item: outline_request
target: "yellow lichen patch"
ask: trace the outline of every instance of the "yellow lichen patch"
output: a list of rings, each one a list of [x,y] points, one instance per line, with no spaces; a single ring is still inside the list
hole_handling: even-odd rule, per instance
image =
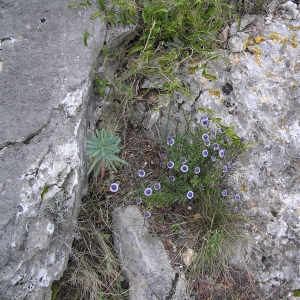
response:
[[[281,39],[280,44],[285,45],[289,42],[289,37],[286,37]]]
[[[282,62],[282,58],[278,56],[276,58],[275,56],[274,63],[277,64],[278,64]]]
[[[253,40],[251,36],[248,36],[247,40],[245,41],[244,46],[246,48],[249,46],[254,45],[254,44]]]
[[[245,51],[243,51],[244,57],[247,58],[248,57],[248,53]]]
[[[257,100],[257,104],[265,103],[269,103],[270,102],[270,98],[268,96],[262,95],[258,101]]]
[[[209,95],[210,95],[220,100],[221,100],[221,91],[219,90],[210,90],[208,91]]]
[[[294,80],[292,80],[291,85],[292,90],[293,89],[297,88],[297,82]]]
[[[259,44],[267,40],[265,39],[267,38],[260,36],[256,37],[255,36],[254,40],[256,44]]]
[[[258,93],[261,91],[255,88],[252,88],[252,92],[257,94]]]
[[[256,47],[253,47],[254,59],[257,64],[261,67],[262,65],[262,56],[263,52],[262,51],[259,47],[255,46]]]
[[[298,46],[298,41],[297,43],[298,38],[297,34],[293,34],[292,37],[291,45],[293,48],[297,48]]]
[[[295,31],[300,30],[300,26],[295,26],[291,25],[287,28],[289,28],[289,30]]]
[[[286,115],[285,117],[279,120],[279,125],[282,125],[286,123]]]
[[[271,77],[279,77],[279,75],[275,73],[269,72],[268,73],[267,71],[266,76]]]
[[[270,34],[269,38],[273,41],[277,43],[280,43],[281,41],[281,36],[277,33],[279,32],[275,32],[271,34]]]
[[[247,189],[247,185],[244,183],[243,182],[240,186],[240,191],[244,193],[244,191],[245,193]]]

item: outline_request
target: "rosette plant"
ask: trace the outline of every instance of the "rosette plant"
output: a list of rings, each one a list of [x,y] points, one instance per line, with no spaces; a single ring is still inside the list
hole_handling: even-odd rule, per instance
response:
[[[117,172],[115,165],[115,163],[127,164],[127,162],[115,155],[120,152],[123,147],[119,145],[120,141],[120,137],[116,135],[112,130],[105,131],[103,128],[100,132],[97,130],[91,133],[92,135],[92,139],[86,141],[87,147],[87,154],[91,163],[90,168],[89,166],[88,175],[92,171],[94,171],[94,177],[100,176],[100,181],[103,179],[105,170],[107,168],[112,169]]]

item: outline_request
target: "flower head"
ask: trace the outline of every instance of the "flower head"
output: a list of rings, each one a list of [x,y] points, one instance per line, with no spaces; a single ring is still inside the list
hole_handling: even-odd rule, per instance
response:
[[[205,142],[204,140],[204,144],[207,146],[210,146],[210,142],[211,141],[207,140]]]
[[[161,162],[160,165],[162,167],[166,166],[165,165],[165,162]]]
[[[145,218],[150,218],[151,216],[151,212],[147,211],[145,213]]]
[[[182,149],[182,145],[180,143],[178,146],[178,149]]]
[[[173,161],[169,161],[167,164],[167,166],[170,170],[171,169],[174,167],[174,162]]]
[[[224,157],[225,153],[224,149],[223,149],[219,151],[219,155],[222,159]]]
[[[208,141],[209,139],[209,135],[206,133],[202,135],[202,140],[204,141]]]
[[[205,157],[209,156],[208,155],[208,150],[206,149],[205,148],[202,152],[202,156]]]
[[[110,191],[113,192],[117,192],[118,190],[118,184],[116,183],[112,183],[110,186]]]
[[[173,176],[169,176],[169,180],[172,182],[176,181],[175,180],[175,177]]]
[[[162,153],[164,154],[161,154],[161,158],[164,159],[166,159],[167,155],[166,157],[166,154]]]
[[[227,165],[229,169],[230,168],[232,167],[232,163],[230,162],[229,161]]]
[[[228,200],[226,203],[227,206],[230,206],[231,204],[230,200],[229,202]]]
[[[181,163],[186,163],[186,161],[187,161],[185,157],[181,157],[180,160]]]
[[[167,140],[167,144],[171,146],[175,144],[173,143],[175,143],[173,138],[169,137]]]
[[[178,122],[180,122],[180,118],[179,117],[175,117],[175,121]]]
[[[213,149],[216,150],[220,149],[219,148],[219,144],[218,143],[214,143],[213,145]]]
[[[216,131],[214,130],[211,132],[212,136],[216,136]]]
[[[181,167],[181,171],[184,173],[186,173],[188,170],[188,166],[186,165],[182,165]]]
[[[159,183],[155,183],[154,185],[154,189],[157,190],[159,190],[161,188],[161,184]]]
[[[194,195],[193,191],[188,191],[187,193],[187,197],[188,199],[192,199],[194,196]]]
[[[170,133],[170,137],[173,137],[171,138],[175,137],[175,133]]]
[[[139,177],[144,177],[145,175],[145,171],[144,170],[140,170],[138,171]]]
[[[211,156],[211,160],[214,161],[216,161],[216,157],[215,156]]]
[[[242,136],[240,139],[240,142],[244,142],[245,140],[244,136],[243,138]]]
[[[236,205],[234,208],[234,213],[237,213],[238,209],[238,207]]]
[[[220,133],[225,133],[225,132],[222,127],[219,129]]]
[[[136,204],[139,205],[142,203],[142,199],[141,198],[137,198],[136,200]]]
[[[194,169],[194,173],[197,174],[201,173],[200,172],[200,167],[195,167]]]
[[[223,190],[222,193],[223,198],[224,197],[227,196],[227,190]]]
[[[147,188],[144,190],[144,194],[147,196],[151,196],[152,194],[152,189],[151,188]]]
[[[203,114],[202,120],[203,119],[204,120],[208,120],[208,118],[206,114]]]
[[[238,201],[241,199],[241,196],[238,194],[235,195],[235,200]]]
[[[200,130],[199,129],[199,127],[197,126],[193,129],[196,131]]]
[[[224,166],[222,169],[222,170],[224,173],[227,172],[227,166]]]
[[[201,122],[202,127],[203,126],[207,126],[208,124],[208,120],[206,119],[202,119]]]

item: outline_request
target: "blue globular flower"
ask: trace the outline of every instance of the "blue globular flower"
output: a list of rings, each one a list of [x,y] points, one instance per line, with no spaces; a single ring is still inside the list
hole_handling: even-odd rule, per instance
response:
[[[229,139],[228,138],[227,136],[223,136],[225,137],[223,138],[225,142]]]
[[[194,169],[194,173],[197,174],[201,173],[200,172],[200,167],[195,167]]]
[[[159,183],[155,183],[154,185],[154,189],[157,190],[159,190],[161,188],[161,184]]]
[[[207,155],[209,154],[207,149],[204,149],[202,152],[202,156],[205,157],[209,156]]]
[[[187,161],[185,157],[181,157],[180,160],[181,163],[186,163],[186,161]]]
[[[225,153],[224,149],[223,149],[219,151],[219,155],[222,159],[223,158]]]
[[[199,127],[197,126],[193,129],[196,131],[200,130],[199,129]]]
[[[220,133],[225,133],[225,132],[222,127],[219,129]]]
[[[180,143],[178,146],[178,149],[182,149],[182,145]]]
[[[166,154],[161,154],[161,158],[163,159],[166,159],[167,155],[166,157]]]
[[[117,192],[118,190],[118,184],[116,183],[112,183],[110,186],[110,191],[113,192]]]
[[[234,208],[234,213],[237,213],[238,209],[238,207],[236,205]]]
[[[241,196],[238,194],[235,195],[235,200],[238,201],[241,199]]]
[[[166,166],[165,165],[165,162],[161,162],[160,165],[162,167]]]
[[[170,137],[173,137],[171,138],[175,137],[175,133],[170,133]]]
[[[182,141],[185,143],[187,143],[188,140],[186,138]]]
[[[145,172],[144,170],[140,170],[138,171],[139,177],[144,177],[146,173]]]
[[[230,206],[231,204],[230,200],[229,202],[228,200],[226,203],[227,206]]]
[[[174,145],[175,141],[174,143],[174,139],[170,138],[167,139],[167,144],[171,146]]]
[[[214,161],[216,161],[216,157],[215,156],[211,156],[211,160]]]
[[[242,136],[240,139],[240,142],[244,142],[245,140],[244,136],[243,138]]]
[[[220,149],[219,148],[219,144],[218,143],[214,143],[213,145],[213,149],[216,150]]]
[[[145,213],[145,218],[150,218],[151,216],[151,212],[147,211]]]
[[[211,134],[213,135],[211,136],[216,136],[216,134],[217,134],[215,130],[213,130]]]
[[[222,193],[223,198],[224,197],[227,196],[227,190],[223,190]]]
[[[176,181],[175,180],[175,177],[173,176],[169,176],[169,180],[172,182]]]
[[[157,163],[160,161],[158,160],[160,159],[156,158],[153,160]]]
[[[167,163],[167,167],[170,169],[172,169],[174,166],[174,162],[170,161]]]
[[[210,141],[208,140],[206,141],[204,141],[204,143],[206,146],[210,146]]]
[[[204,120],[208,120],[208,118],[206,114],[204,114],[202,118]]]
[[[194,196],[194,195],[193,191],[188,191],[187,193],[187,197],[188,199],[192,199]]]
[[[175,117],[175,121],[180,122],[180,118],[179,117]]]
[[[224,166],[222,169],[222,170],[224,173],[227,172],[227,166]]]
[[[204,185],[200,185],[200,189],[204,190]]]
[[[214,187],[215,185],[216,184],[212,183],[211,182],[210,187]]]
[[[227,163],[228,168],[231,168],[232,167],[232,163],[230,162]]]
[[[152,189],[151,188],[147,188],[144,190],[144,194],[147,196],[151,196],[152,194]]]
[[[209,139],[209,135],[206,133],[202,135],[202,140],[204,141],[208,141]]]
[[[201,122],[202,127],[203,126],[207,126],[208,124],[208,120],[206,119],[202,119]]]
[[[184,173],[186,173],[188,170],[188,166],[186,165],[182,165],[181,167],[181,171]]]
[[[141,198],[137,198],[136,200],[136,204],[139,205],[142,203],[142,199]]]

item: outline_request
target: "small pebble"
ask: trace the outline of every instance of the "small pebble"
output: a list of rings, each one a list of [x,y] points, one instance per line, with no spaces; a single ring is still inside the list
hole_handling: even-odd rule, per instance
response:
[[[190,206],[187,207],[188,210],[192,210],[192,207]]]

